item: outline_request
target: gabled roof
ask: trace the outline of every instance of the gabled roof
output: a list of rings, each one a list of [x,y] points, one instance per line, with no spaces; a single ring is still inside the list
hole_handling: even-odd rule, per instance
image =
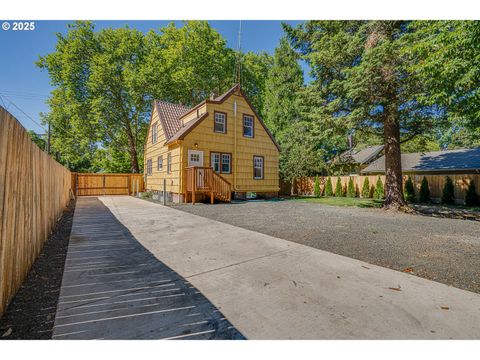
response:
[[[169,139],[176,133],[179,131],[182,126],[182,122],[180,120],[181,116],[188,112],[191,108],[178,104],[170,103],[165,101],[159,100],[155,100],[155,104],[163,129],[164,129],[166,138]]]
[[[340,155],[340,159],[344,162],[352,163],[361,165],[368,163],[374,159],[383,149],[385,145],[376,145],[365,148],[361,150],[356,149],[352,149],[348,150]]]
[[[172,143],[173,141],[182,139],[202,121],[207,117],[208,113],[203,114],[189,121],[185,124],[181,121],[182,118],[206,103],[217,104],[221,104],[237,91],[239,91],[246,101],[254,113],[259,122],[265,130],[277,149],[280,150],[280,147],[244,93],[239,84],[236,84],[225,93],[213,99],[207,99],[192,108],[189,108],[182,105],[170,103],[160,100],[155,100],[155,105],[159,114],[162,125],[165,130],[166,140],[167,138],[166,144]]]
[[[410,153],[401,155],[402,171],[407,172],[419,173],[423,172],[458,171],[480,171],[480,148],[462,149],[421,153]],[[383,173],[385,170],[385,156],[382,156],[363,170],[362,173]]]

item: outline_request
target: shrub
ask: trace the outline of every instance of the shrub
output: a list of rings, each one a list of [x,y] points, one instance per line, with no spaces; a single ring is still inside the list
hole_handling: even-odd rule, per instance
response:
[[[428,203],[431,201],[430,197],[430,193],[429,186],[428,182],[425,176],[424,176],[422,180],[419,195],[419,202],[422,203]]]
[[[335,196],[337,197],[341,197],[343,196],[343,192],[342,185],[340,177],[338,177],[337,180],[335,190]]]
[[[384,188],[383,183],[380,177],[380,175],[377,180],[375,188],[374,197],[376,199],[383,199],[384,197]]]
[[[446,180],[443,188],[441,202],[448,205],[454,204],[455,200],[454,193],[454,186],[453,182],[449,176],[446,176]]]
[[[405,192],[404,190],[405,200],[408,202],[414,202],[415,200],[415,191],[414,187],[413,182],[410,176],[409,176],[406,181],[405,184]]]
[[[471,180],[468,187],[465,198],[465,205],[473,207],[474,206],[480,206],[480,202],[479,197],[476,193],[476,191],[475,186],[473,180]]]
[[[319,177],[317,176],[315,177],[314,188],[314,196],[316,197],[320,197],[321,195],[319,180]]]
[[[330,177],[328,177],[327,182],[326,180],[324,195],[330,197],[334,195],[333,190],[332,181]]]
[[[370,186],[369,179],[370,178],[366,177],[363,184],[361,196],[363,197],[361,198],[369,198],[370,196]]]
[[[350,177],[348,183],[347,192],[347,196],[352,198],[356,197],[356,194],[354,182],[352,177]]]

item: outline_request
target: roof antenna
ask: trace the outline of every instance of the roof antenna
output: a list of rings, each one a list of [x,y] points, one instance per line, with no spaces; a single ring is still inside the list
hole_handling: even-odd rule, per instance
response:
[[[242,26],[242,22],[240,19],[239,24],[238,38],[237,47],[237,55],[236,64],[235,68],[236,68],[234,81],[240,86],[241,82],[241,70],[242,72],[241,65],[241,38]]]

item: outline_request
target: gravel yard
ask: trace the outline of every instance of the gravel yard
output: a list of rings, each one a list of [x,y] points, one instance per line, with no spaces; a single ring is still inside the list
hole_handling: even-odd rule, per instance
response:
[[[338,207],[298,201],[260,201],[213,205],[201,204],[184,204],[175,206],[177,209],[237,226],[346,256],[382,266],[405,272],[467,290],[480,293],[480,223],[475,221],[438,218],[416,215],[390,213],[382,210],[350,207]]]

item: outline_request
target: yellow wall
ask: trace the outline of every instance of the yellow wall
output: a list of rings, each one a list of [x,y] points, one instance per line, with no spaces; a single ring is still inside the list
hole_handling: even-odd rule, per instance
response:
[[[163,178],[167,179],[167,190],[176,193],[180,193],[180,168],[181,150],[179,145],[168,146],[164,146],[166,139],[156,108],[154,108],[146,142],[145,153],[144,173],[147,174],[147,160],[152,158],[152,175],[146,175],[145,188],[149,190],[163,190]],[[158,122],[158,129],[157,142],[152,145],[152,129],[155,122]],[[170,151],[172,158],[172,171],[168,175],[167,170],[167,156]],[[163,155],[163,170],[158,172],[157,159],[159,155]]]
[[[210,166],[210,152],[223,152],[232,154],[232,174],[222,174],[232,185],[233,191],[244,192],[279,192],[279,154],[278,150],[248,104],[242,96],[234,94],[221,104],[207,103],[206,110],[210,115],[205,119],[186,136],[183,142],[183,152],[182,156],[184,164],[188,164],[188,149],[200,150],[204,151],[204,166]],[[227,113],[227,134],[214,133],[214,110]],[[264,156],[264,180],[253,179],[253,155]],[[243,137],[243,113],[254,116],[254,138]],[[236,100],[237,106],[237,117],[235,122],[233,107]],[[235,154],[235,123],[236,129],[237,149]],[[197,143],[198,147],[193,146]]]
[[[206,112],[207,110],[206,104],[203,104],[196,109],[181,118],[181,119],[183,123],[184,124],[197,117],[197,112],[198,110],[198,115],[200,116]]]

